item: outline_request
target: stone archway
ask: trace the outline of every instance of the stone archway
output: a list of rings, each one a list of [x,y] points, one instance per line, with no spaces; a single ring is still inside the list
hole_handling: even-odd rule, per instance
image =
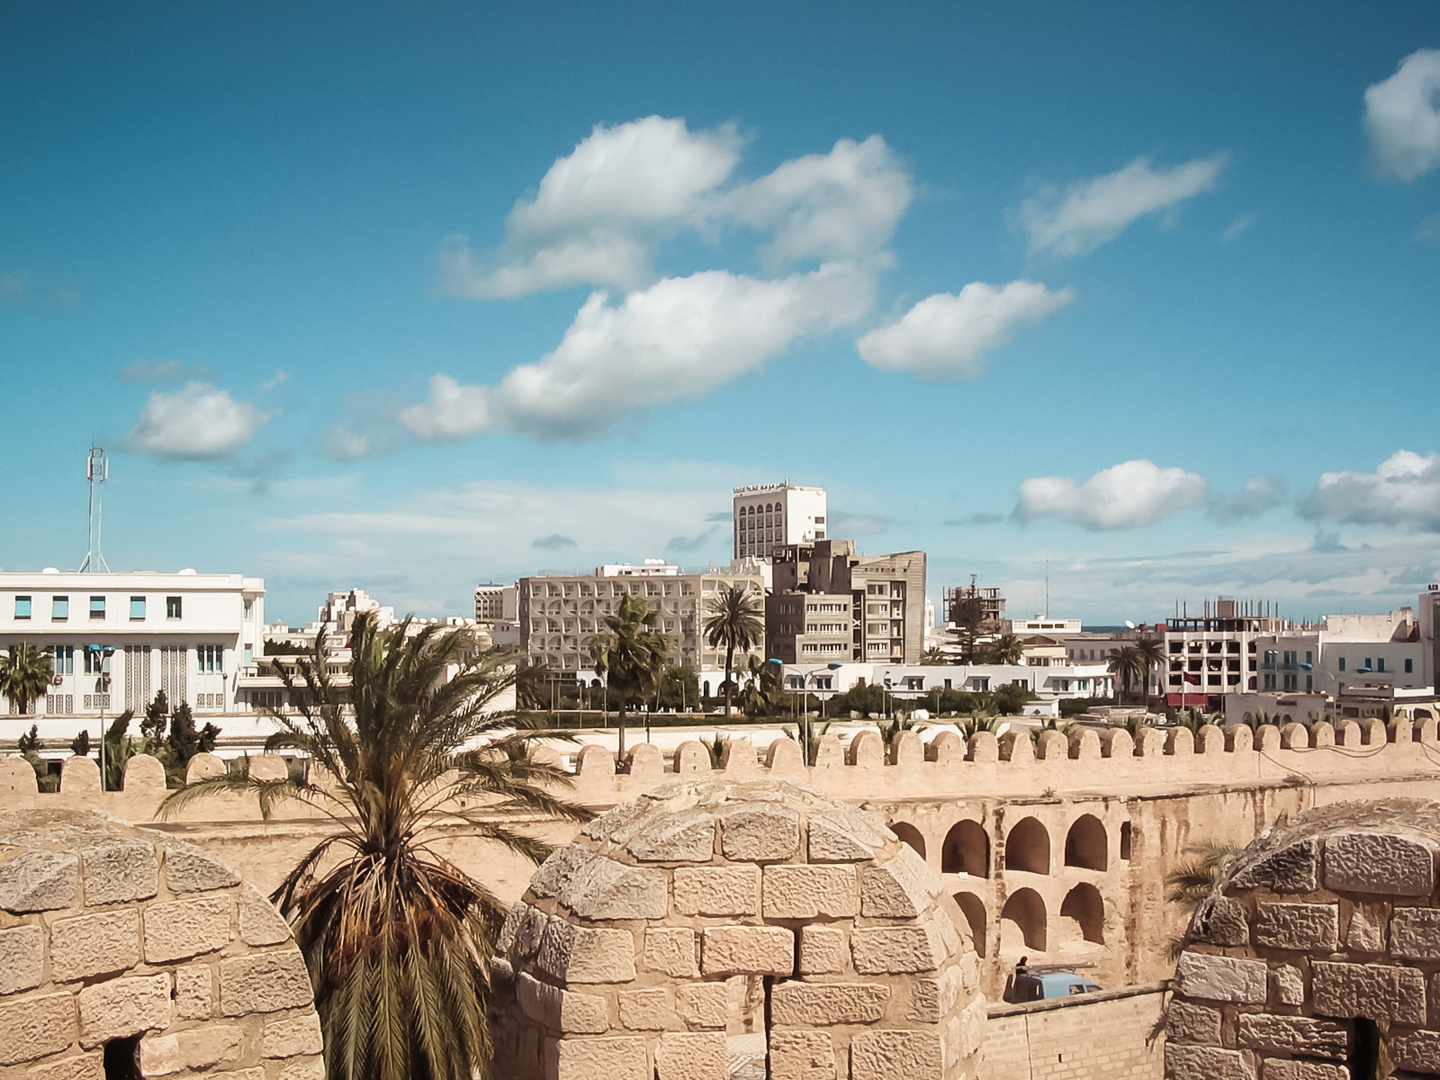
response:
[[[727,1075],[727,1057],[759,1039],[771,1076],[860,1080],[969,1080],[977,1075],[985,1018],[978,958],[966,939],[967,919],[918,855],[879,820],[814,791],[776,782],[680,781],[613,810],[586,826],[578,841],[557,850],[537,872],[502,930],[494,967],[496,1074],[517,1080],[680,1080]]]
[[[926,857],[926,845],[924,837],[915,826],[907,822],[896,821],[891,824],[890,828],[899,839],[913,849],[923,861]]]
[[[1007,871],[1017,871],[1044,874],[1050,874],[1051,851],[1049,834],[1044,825],[1034,817],[1026,817],[1015,824],[1006,836],[1005,845],[1005,867]]]
[[[977,821],[967,819],[958,822],[947,832],[942,849],[942,871],[946,873],[963,873],[973,877],[990,877],[990,842],[983,826]]]
[[[1085,814],[1077,818],[1068,831],[1065,843],[1064,861],[1066,866],[1103,871],[1108,868],[1108,838],[1104,825],[1093,814]]]

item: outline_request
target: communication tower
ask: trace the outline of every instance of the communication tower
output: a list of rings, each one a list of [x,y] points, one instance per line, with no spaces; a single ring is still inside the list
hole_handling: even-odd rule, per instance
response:
[[[108,478],[108,460],[103,449],[99,446],[90,448],[87,458],[86,471],[89,489],[88,553],[79,571],[93,573],[110,572],[101,550],[102,500],[102,486]]]

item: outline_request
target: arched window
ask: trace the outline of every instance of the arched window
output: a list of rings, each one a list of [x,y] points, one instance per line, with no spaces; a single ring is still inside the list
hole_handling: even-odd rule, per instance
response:
[[[981,958],[985,957],[987,948],[987,921],[984,903],[979,896],[967,892],[957,892],[954,897],[968,925],[974,950]]]
[[[1089,942],[1103,944],[1104,914],[1103,900],[1096,887],[1088,883],[1081,883],[1069,891],[1063,901],[1060,912],[1062,917],[1071,920],[1077,937]]]
[[[1047,945],[1047,929],[1044,902],[1035,890],[1026,888],[1011,894],[1005,904],[1001,914],[1001,951],[1007,953],[1026,951],[1045,952]]]
[[[1067,835],[1065,846],[1065,865],[1102,871],[1108,868],[1108,837],[1102,824],[1094,815],[1086,814],[1077,819],[1072,825]]]
[[[1046,874],[1050,873],[1050,844],[1048,833],[1038,820],[1031,816],[1019,821],[1010,831],[1005,842],[1005,866],[1007,870]]]
[[[1130,861],[1131,855],[1133,837],[1133,831],[1131,822],[1125,822],[1121,824],[1120,833],[1120,847],[1119,856],[1122,861]]]
[[[919,854],[921,858],[925,858],[926,852],[924,838],[914,826],[904,822],[895,822],[889,826],[899,839],[910,846]]]
[[[989,877],[990,845],[988,836],[980,823],[970,820],[957,822],[948,832],[942,848],[942,871],[946,873],[963,873],[976,877]]]

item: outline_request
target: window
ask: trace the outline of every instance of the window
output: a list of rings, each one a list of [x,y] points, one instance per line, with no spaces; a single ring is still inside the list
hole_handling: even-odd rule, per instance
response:
[[[1306,656],[1305,663],[1313,665],[1313,651],[1307,651],[1305,655]]]
[[[1346,660],[1343,656],[1338,658],[1338,671],[1342,672],[1346,671]]]
[[[14,618],[18,620],[22,619],[27,620],[31,618],[31,614],[32,600],[31,596],[24,596],[16,595],[14,605]]]
[[[196,650],[197,660],[197,670],[201,673],[223,673],[223,645],[199,645]]]
[[[144,620],[146,613],[146,598],[143,596],[130,596],[130,620]]]
[[[247,667],[251,666],[253,662],[253,655],[252,646],[246,645],[244,648],[244,665]]]
[[[68,596],[54,596],[52,599],[52,621],[64,621],[68,620]]]
[[[243,616],[246,621],[251,620],[253,616],[253,601],[247,597],[243,602]]]
[[[178,596],[166,596],[166,619],[180,619],[182,616],[182,598]]]
[[[57,645],[49,647],[52,660],[52,671],[54,675],[60,675],[73,674],[74,668],[74,645]]]
[[[106,598],[103,596],[91,596],[89,599],[89,613],[92,620],[104,619],[106,612]]]
[[[1383,656],[1377,659],[1376,671],[1383,673],[1386,669],[1385,664],[1386,662]]]
[[[1407,657],[1404,661],[1404,672],[1407,674],[1413,674],[1413,659]]]

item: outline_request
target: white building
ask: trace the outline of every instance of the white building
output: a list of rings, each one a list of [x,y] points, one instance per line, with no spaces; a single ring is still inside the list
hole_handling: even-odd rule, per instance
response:
[[[1022,665],[927,665],[834,663],[784,665],[782,686],[797,695],[802,691],[824,698],[847,691],[861,684],[880,686],[898,697],[923,706],[926,695],[943,689],[973,692],[995,691],[1006,685],[1021,685],[1037,698],[1024,709],[1053,715],[1061,699],[1103,697],[1113,694],[1111,677],[1103,664],[1070,664],[1039,668]]]
[[[489,583],[477,586],[475,593],[475,617],[477,624],[489,632],[494,645],[515,645],[520,643],[520,631],[518,617],[518,585],[501,585]]]
[[[1043,635],[1051,638],[1081,634],[1083,622],[1079,619],[1060,619],[1038,614],[1028,619],[1001,619],[1001,632],[1018,636]]]
[[[790,545],[812,545],[827,538],[827,496],[824,488],[795,486],[785,483],[733,488],[734,558],[750,557],[768,559],[780,549]]]
[[[189,569],[178,572],[76,573],[47,569],[39,573],[0,573],[0,651],[23,640],[50,653],[53,676],[47,693],[30,707],[45,736],[48,718],[78,721],[60,725],[70,734],[130,707],[139,712],[163,689],[172,706],[187,702],[199,718],[237,709],[240,672],[264,653],[264,580],[233,574],[201,574]],[[1,738],[14,739],[19,718],[0,722]],[[17,705],[7,701],[5,711],[14,717]]]

